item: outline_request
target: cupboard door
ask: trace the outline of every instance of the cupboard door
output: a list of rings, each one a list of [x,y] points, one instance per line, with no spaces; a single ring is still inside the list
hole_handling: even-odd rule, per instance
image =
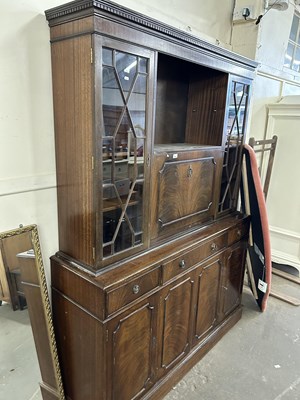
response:
[[[195,329],[195,343],[201,340],[204,336],[207,333],[216,325],[217,317],[219,293],[221,270],[221,259],[217,259],[211,262],[197,270],[198,289],[197,292],[197,307]]]
[[[225,253],[225,260],[223,268],[223,272],[221,288],[220,314],[222,319],[229,314],[240,304],[243,281],[245,260],[246,248],[245,242],[240,242],[228,249]]]
[[[247,119],[249,98],[250,96],[250,81],[239,77],[231,76],[229,84],[223,140],[224,151],[223,168],[221,188],[219,203],[219,214],[236,208],[238,196],[240,175],[241,153],[241,145],[244,143]]]
[[[212,206],[213,202],[213,185],[215,176],[216,164],[215,159],[212,154],[210,157],[205,157],[193,160],[181,160],[177,162],[166,162],[160,172],[159,178],[158,199],[158,219],[161,230],[165,227],[193,217],[198,214],[198,219],[203,220],[207,219],[212,216],[213,212]],[[200,190],[195,190],[200,184],[203,185]]]
[[[152,170],[153,181],[152,184],[152,202],[153,206],[151,210],[151,239],[161,238],[175,234],[185,229],[190,229],[192,226],[213,218],[217,208],[218,198],[215,188],[218,184],[222,171],[222,161],[223,153],[220,147],[199,146],[186,144],[173,144],[171,145],[156,145],[154,148],[154,154]]]
[[[103,181],[99,191],[102,195],[102,217],[99,222],[99,248],[102,258],[110,258],[119,259],[124,257],[124,250],[128,254],[139,250],[147,244],[147,214],[150,208],[145,204],[148,197],[148,161],[150,154],[149,150],[151,139],[151,120],[148,116],[152,114],[153,74],[154,53],[149,50],[126,44],[110,39],[96,37],[97,49],[96,77],[97,95],[95,99],[98,118],[97,161],[100,165],[96,168]]]
[[[149,299],[137,308],[136,308],[125,313],[120,317],[114,319],[109,323],[108,330],[108,339],[110,343],[108,354],[109,365],[111,365],[111,370],[107,378],[111,385],[111,399],[118,400],[128,400],[140,398],[144,393],[153,383],[153,364],[154,360],[153,353],[153,340],[155,329],[155,306],[152,300]]]
[[[160,304],[159,325],[160,323],[159,335],[161,342],[158,346],[160,350],[159,373],[159,377],[169,370],[187,354],[190,348],[191,338],[191,321],[194,284],[194,278],[190,276],[186,276],[186,277],[170,285],[163,290],[160,297]]]

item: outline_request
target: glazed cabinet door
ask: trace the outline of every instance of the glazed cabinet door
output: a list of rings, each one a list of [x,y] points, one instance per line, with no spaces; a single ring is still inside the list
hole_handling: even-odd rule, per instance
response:
[[[193,309],[193,297],[195,281],[194,274],[188,274],[183,278],[179,279],[162,290],[160,294],[159,315],[158,319],[159,323],[158,362],[158,376],[159,378],[167,372],[181,360],[189,352],[191,345],[191,328]]]
[[[108,345],[107,357],[108,361],[107,382],[108,382],[110,395],[107,397],[113,400],[130,400],[139,398],[154,384],[155,343],[156,337],[156,305],[153,296],[142,303],[110,321],[108,325],[107,335]]]
[[[224,155],[221,187],[219,203],[219,213],[227,212],[236,209],[239,187],[242,143],[244,143],[247,124],[247,118],[249,106],[249,102],[251,91],[251,81],[237,76],[231,76],[229,81],[223,139]]]
[[[197,290],[197,295],[196,300],[197,304],[196,309],[196,317],[194,337],[194,344],[196,344],[202,340],[208,332],[212,330],[216,325],[218,321],[217,317],[219,297],[222,262],[221,258],[219,257],[212,260],[196,270]]]
[[[99,261],[103,260],[107,264],[146,247],[148,238],[148,216],[149,208],[145,201],[149,196],[149,166],[150,160],[152,128],[151,121],[153,98],[154,52],[115,40],[96,36],[95,40],[96,62],[95,78],[96,90],[95,104],[96,114],[96,172],[98,176],[96,189],[99,214],[97,244]]]
[[[234,245],[227,250],[224,255],[224,262],[222,270],[222,276],[220,298],[220,318],[223,319],[232,312],[235,308],[239,306],[241,301],[241,295],[243,283],[245,261],[246,251],[246,242],[242,241]]]

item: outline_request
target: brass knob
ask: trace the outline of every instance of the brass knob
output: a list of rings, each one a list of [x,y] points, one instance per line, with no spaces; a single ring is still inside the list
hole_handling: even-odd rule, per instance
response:
[[[211,251],[216,251],[217,249],[217,245],[214,243],[212,243],[211,246]]]
[[[239,229],[238,228],[237,235],[239,237],[243,236],[242,235],[242,231]]]
[[[185,261],[183,258],[179,263],[179,267],[181,268],[185,268],[186,264],[185,266]]]
[[[133,286],[132,291],[134,294],[138,294],[140,290],[140,286],[136,284],[136,285]]]

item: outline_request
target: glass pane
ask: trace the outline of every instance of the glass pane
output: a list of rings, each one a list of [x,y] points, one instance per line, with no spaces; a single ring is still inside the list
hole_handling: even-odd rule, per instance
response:
[[[231,135],[235,135],[239,136],[239,135],[243,134],[243,129],[245,114],[245,108],[247,100],[248,92],[248,86],[241,83],[234,82],[233,87],[231,94],[230,101],[228,116],[227,129],[227,133]]]
[[[112,241],[118,219],[118,217],[116,211],[112,211],[104,213],[103,218],[103,241],[104,243],[108,243]]]
[[[113,51],[111,49],[103,48],[102,54],[103,60],[103,64],[105,64],[111,66],[113,65]]]
[[[103,136],[113,136],[124,109],[124,101],[122,95],[116,76],[114,69],[109,67],[103,67],[103,87],[102,94],[103,110],[104,130]]]
[[[129,160],[132,162],[139,162],[143,161],[144,151],[144,138],[136,137],[133,131],[132,133],[132,130],[129,134],[128,138],[129,140],[128,144],[129,152]],[[136,158],[136,160],[133,159]]]
[[[147,77],[144,75],[139,75],[136,81],[132,92],[128,100],[128,110],[129,110],[132,122],[134,135],[138,137],[145,137],[146,109],[146,99]]]
[[[289,42],[285,56],[284,65],[284,66],[289,68],[291,67],[292,57],[293,57],[294,45],[293,45],[290,43]]]
[[[119,85],[117,81],[117,79],[114,68],[105,66],[103,66],[103,88],[118,89],[119,89]]]
[[[238,101],[236,95],[236,82],[233,82],[232,90],[231,91],[229,108],[228,112],[227,133],[230,135],[237,135],[238,133],[237,114],[238,116]]]
[[[225,145],[225,149],[223,163],[222,180],[220,197],[219,202],[219,212],[222,212],[235,206],[237,199],[238,188],[237,175],[237,167],[239,162],[241,149],[240,145],[242,144],[243,140],[245,126],[244,126],[246,111],[249,85],[233,81],[231,90],[230,101],[228,112],[227,133],[227,141]]]
[[[294,54],[294,61],[293,59],[292,69],[298,72],[300,71],[300,47],[297,47]]]
[[[116,69],[122,88],[124,92],[128,92],[131,88],[134,82],[137,70],[137,57],[133,55],[120,52],[116,52]]]
[[[111,139],[104,138],[102,144],[102,158],[103,162],[106,162],[112,158],[112,154],[113,142]]]
[[[106,257],[107,257],[113,254],[113,250],[112,245],[105,245],[103,248],[103,256]]]
[[[142,243],[143,233],[143,201],[144,179],[144,149],[146,134],[146,123],[147,63],[146,59],[130,54],[108,49],[103,49],[103,90],[102,96],[103,106],[103,116],[105,131],[102,141],[103,179],[103,256],[108,257],[120,251],[125,250]],[[111,61],[114,66],[108,66]]]
[[[139,72],[146,73],[147,73],[147,59],[140,57],[139,58],[139,69],[138,67]]]
[[[104,184],[108,184],[112,183],[112,165],[111,160],[104,160],[103,163],[103,168],[102,166],[103,172],[103,182]]]
[[[118,158],[125,158],[122,156],[127,156],[119,153],[124,153],[128,147],[128,135],[129,133],[132,129],[132,123],[131,119],[127,110],[127,108],[125,108],[122,113],[121,118],[117,127],[116,136],[116,150]]]
[[[243,134],[243,129],[245,117],[245,109],[248,93],[245,91],[244,90],[245,89],[243,85],[243,92],[242,90],[241,92],[242,94],[239,102],[238,117],[239,133],[242,134]]]
[[[145,95],[146,94],[147,84],[147,76],[142,74],[138,74],[137,79],[134,85],[133,92],[136,94],[141,94]]]
[[[143,197],[143,184],[142,182],[140,183],[136,183],[133,193],[132,198],[132,206],[128,207],[127,215],[130,220],[132,227],[133,230],[135,235],[140,235],[142,231],[142,207],[143,201],[142,203]]]
[[[129,172],[128,171],[128,164],[127,160],[123,161],[123,160],[118,161],[120,162],[115,162],[114,169],[115,167],[115,180],[127,180]]]
[[[297,34],[299,23],[299,19],[295,14],[293,18],[292,25],[290,35],[290,40],[295,41],[296,41]]]
[[[131,230],[130,231],[129,221],[124,218],[123,218],[121,222],[115,242],[114,251],[117,252],[127,249],[133,246],[134,245],[133,240],[133,236],[134,236]]]

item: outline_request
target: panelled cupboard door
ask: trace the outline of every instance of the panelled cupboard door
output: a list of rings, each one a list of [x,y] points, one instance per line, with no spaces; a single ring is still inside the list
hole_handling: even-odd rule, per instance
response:
[[[245,260],[246,250],[246,242],[240,242],[227,250],[224,255],[224,264],[222,274],[220,306],[220,317],[223,319],[229,314],[240,304],[243,281]]]
[[[195,280],[193,274],[188,274],[183,278],[174,282],[162,290],[160,297],[159,312],[159,335],[160,341],[158,344],[159,359],[158,376],[159,378],[172,368],[175,365],[189,352],[191,345],[191,327],[193,311],[193,297]]]
[[[217,322],[218,303],[219,299],[221,270],[222,266],[222,262],[220,258],[218,258],[197,269],[196,271],[197,287],[197,295],[196,299],[197,303],[196,314],[195,332],[194,339],[195,344],[201,340],[210,330],[214,328]]]
[[[107,381],[109,383],[111,394],[109,397],[113,400],[127,400],[138,399],[153,385],[154,381],[155,345],[156,319],[156,309],[154,297],[152,297],[143,302],[114,319],[108,323],[108,350],[107,354],[108,360],[108,370]]]

